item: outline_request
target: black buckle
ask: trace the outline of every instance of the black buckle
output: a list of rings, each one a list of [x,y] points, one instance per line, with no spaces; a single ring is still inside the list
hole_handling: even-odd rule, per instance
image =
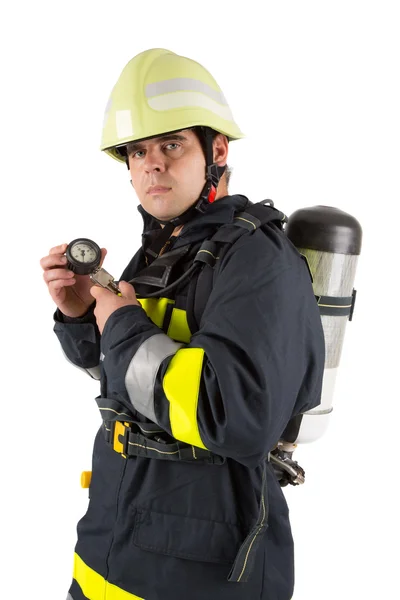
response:
[[[225,166],[224,168],[220,167],[215,163],[212,164],[207,166],[207,175],[206,177],[207,181],[211,181],[212,184],[216,189],[217,187],[220,179],[225,169]],[[221,172],[222,169],[222,174]]]

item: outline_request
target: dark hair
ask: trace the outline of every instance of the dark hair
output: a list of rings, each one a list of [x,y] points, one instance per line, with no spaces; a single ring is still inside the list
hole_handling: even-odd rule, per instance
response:
[[[229,184],[232,173],[232,168],[227,165],[226,166],[224,173],[226,180],[227,189],[229,186]]]

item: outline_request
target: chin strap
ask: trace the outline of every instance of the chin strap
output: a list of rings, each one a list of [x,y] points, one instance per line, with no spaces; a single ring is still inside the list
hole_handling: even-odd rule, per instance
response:
[[[206,182],[204,186],[200,196],[198,200],[194,206],[194,209],[202,213],[206,210],[208,206],[214,202],[216,197],[218,184],[220,179],[225,171],[225,167],[220,167],[214,163],[207,166],[206,178]]]
[[[205,144],[206,170],[206,181],[199,198],[194,207],[194,209],[202,213],[206,210],[208,206],[214,202],[216,195],[219,182],[225,170],[226,166],[220,167],[215,163],[213,161],[213,137],[212,130],[206,127],[202,127],[200,128]]]

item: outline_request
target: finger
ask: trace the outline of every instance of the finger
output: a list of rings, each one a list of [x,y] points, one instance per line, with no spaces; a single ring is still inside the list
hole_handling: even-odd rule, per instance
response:
[[[54,290],[56,292],[65,287],[71,286],[75,285],[76,281],[73,277],[72,279],[68,280],[65,280],[59,279],[49,282],[48,287],[48,288],[51,294]]]
[[[103,288],[97,285],[93,285],[90,289],[90,293],[94,298],[98,298],[99,294]]]
[[[43,274],[43,279],[48,283],[51,281],[60,280],[70,281],[74,277],[74,273],[72,271],[64,269],[59,269],[55,268],[53,269],[45,270]]]
[[[122,280],[118,282],[118,286],[124,296],[132,295],[132,291],[134,291],[132,285],[128,283],[125,281]]]
[[[112,291],[102,286],[95,284],[90,288],[90,292],[93,297],[100,299],[103,297],[109,297],[110,294],[113,295]]]
[[[48,269],[52,269],[63,265],[65,266],[67,262],[67,257],[61,254],[53,254],[42,258],[40,261],[40,265],[44,270]]]
[[[63,254],[65,252],[68,245],[69,244],[65,243],[54,247],[50,249],[49,254],[55,254],[59,253]]]

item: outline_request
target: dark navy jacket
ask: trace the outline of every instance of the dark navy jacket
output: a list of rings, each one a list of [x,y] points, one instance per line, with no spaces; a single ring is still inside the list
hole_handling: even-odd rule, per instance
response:
[[[83,318],[67,319],[57,309],[54,329],[69,361],[92,373],[99,366],[101,391],[97,401],[104,422],[94,442],[92,473],[87,514],[79,521],[73,582],[69,593],[74,600],[109,598],[157,600],[291,600],[294,583],[294,550],[286,500],[270,463],[266,468],[268,528],[260,540],[251,576],[245,581],[233,582],[226,580],[241,544],[258,519],[262,490],[262,473],[266,458],[278,441],[291,417],[316,407],[320,402],[325,353],[322,325],[305,262],[283,232],[274,226],[244,234],[223,257],[197,332],[191,333],[187,320],[188,286],[186,281],[164,298],[143,300],[142,306],[121,307],[110,316],[100,337],[92,309]],[[142,444],[136,444],[139,455],[125,458],[118,448],[125,438],[114,438],[111,425],[114,419],[155,428],[163,439],[177,440],[195,455],[199,448],[223,459],[221,463],[178,460],[157,460],[161,450],[154,450],[154,458],[140,454]],[[168,248],[168,253],[187,245],[189,251],[176,267],[175,279],[187,270],[201,243],[246,206],[245,196],[229,196],[214,203],[207,212],[190,221]],[[119,278],[127,282],[146,267],[144,250],[159,233],[159,225],[141,210],[145,223],[142,246]]]

